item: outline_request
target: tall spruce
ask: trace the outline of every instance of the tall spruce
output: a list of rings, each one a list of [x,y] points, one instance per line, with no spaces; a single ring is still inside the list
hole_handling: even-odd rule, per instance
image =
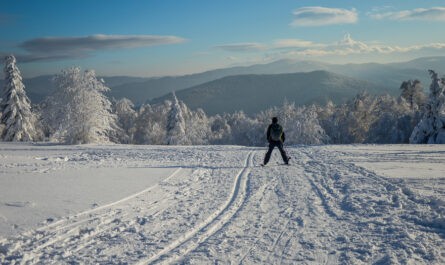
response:
[[[4,66],[5,82],[4,91],[2,96],[2,100],[0,104],[0,112],[2,113],[0,122],[4,124],[4,128],[0,137],[5,141],[34,141],[39,136],[36,127],[36,116],[33,114],[30,101],[26,94],[20,71],[16,64],[16,58],[12,55],[5,56],[5,68]]]
[[[186,145],[190,144],[186,136],[186,125],[184,117],[181,106],[174,92],[172,93],[173,101],[170,110],[168,114],[166,129],[166,145]]]

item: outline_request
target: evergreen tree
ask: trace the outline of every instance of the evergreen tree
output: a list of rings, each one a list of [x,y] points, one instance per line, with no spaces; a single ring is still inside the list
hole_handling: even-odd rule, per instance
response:
[[[426,103],[425,110],[423,117],[414,129],[410,137],[410,143],[415,144],[421,144],[425,143],[430,144],[445,144],[445,97],[444,93],[445,85],[445,78],[439,78],[437,73],[431,70],[429,70],[430,75],[432,80],[428,102]]]
[[[167,145],[187,145],[191,143],[187,140],[186,131],[186,124],[181,106],[174,92],[172,94],[173,100],[170,111],[169,111],[167,120],[166,129],[166,141],[165,141]]]
[[[1,103],[0,104],[0,111],[2,114],[0,119],[0,123],[4,124],[1,137],[4,141],[31,141],[39,139],[39,133],[36,128],[37,122],[35,114],[31,111],[31,105],[30,101],[26,95],[24,83],[23,85],[21,74],[16,64],[16,59],[13,55],[5,56],[5,65],[4,69],[5,79],[5,85]]]

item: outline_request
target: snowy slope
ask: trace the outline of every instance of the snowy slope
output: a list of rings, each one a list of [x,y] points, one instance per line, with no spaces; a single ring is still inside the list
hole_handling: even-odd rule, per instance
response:
[[[0,143],[0,264],[13,264],[17,262],[48,264],[98,264],[118,263],[143,264],[362,264],[445,264],[445,146],[387,145],[298,146],[287,149],[292,158],[292,166],[281,166],[277,150],[266,168],[259,167],[266,149],[231,146],[168,147],[111,145],[107,146],[58,146]],[[42,195],[42,193],[65,195],[67,200]],[[19,224],[18,217],[28,220]]]

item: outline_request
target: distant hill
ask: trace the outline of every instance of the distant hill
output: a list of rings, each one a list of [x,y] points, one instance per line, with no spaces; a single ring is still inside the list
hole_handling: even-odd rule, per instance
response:
[[[387,89],[372,83],[325,71],[315,71],[308,73],[277,74],[271,75],[239,75],[226,77],[176,92],[177,97],[188,105],[191,109],[202,108],[208,113],[212,115],[217,113],[232,112],[238,110],[242,110],[249,114],[257,112],[273,106],[281,105],[285,99],[298,105],[317,103],[325,104],[328,100],[332,100],[336,103],[341,103],[361,92],[365,90],[373,94],[379,94],[387,92]],[[170,98],[170,94],[151,101],[154,103],[158,103]]]
[[[112,86],[112,90],[109,95],[116,98],[127,97],[137,104],[143,103],[144,101],[159,97],[160,97],[171,92],[191,87],[228,76],[246,74],[269,74],[286,73],[305,72],[324,69],[325,68],[325,64],[317,62],[305,61],[300,61],[296,64],[289,60],[283,60],[267,64],[260,64],[249,66],[243,66],[218,69],[195,74],[180,76],[172,76],[155,78],[151,78],[142,82],[127,83],[119,86]]]
[[[225,77],[234,75],[255,74],[277,74],[286,73],[309,72],[319,70],[323,70],[347,76],[353,78],[368,81],[380,86],[385,87],[390,91],[398,89],[403,81],[414,79],[419,79],[426,89],[429,85],[429,78],[427,69],[431,68],[445,71],[445,57],[436,57],[432,58],[422,58],[404,63],[386,64],[369,63],[363,64],[330,64],[312,61],[281,60],[266,64],[260,64],[242,67],[234,67],[209,71],[197,74],[172,77],[168,77],[152,78],[145,81],[134,83],[127,83],[120,86],[113,86],[110,95],[116,98],[120,98],[125,96],[131,99],[134,103],[139,104],[146,100],[150,100],[154,98],[162,96],[173,91],[177,91],[194,86]],[[433,63],[431,67],[426,67],[429,62]]]

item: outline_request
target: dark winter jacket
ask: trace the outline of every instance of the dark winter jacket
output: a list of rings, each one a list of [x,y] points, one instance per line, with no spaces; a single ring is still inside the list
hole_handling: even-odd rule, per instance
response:
[[[273,124],[273,123],[269,125],[267,131],[267,138],[268,142],[272,142],[273,140],[271,138],[271,128]],[[281,142],[284,143],[285,141],[285,134],[283,130],[281,137]]]

